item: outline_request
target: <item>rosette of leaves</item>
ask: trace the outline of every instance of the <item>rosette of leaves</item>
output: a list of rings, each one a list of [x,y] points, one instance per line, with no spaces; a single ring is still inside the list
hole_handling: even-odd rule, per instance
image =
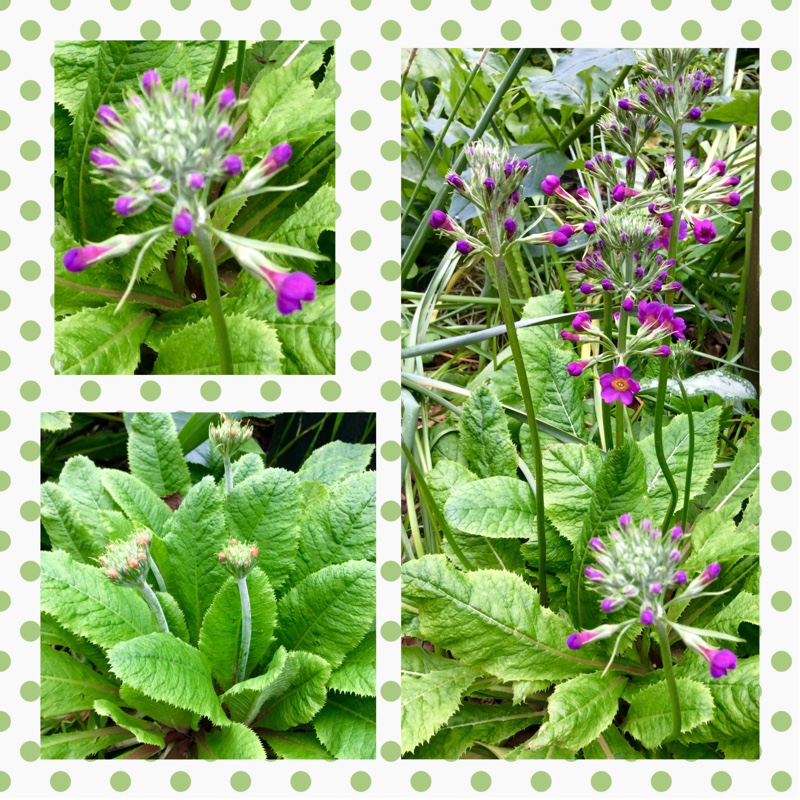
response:
[[[574,652],[565,645],[569,633],[623,620],[628,612],[603,614],[583,572],[593,562],[589,539],[606,535],[624,512],[661,522],[669,503],[669,489],[656,457],[650,417],[637,420],[622,446],[604,454],[589,438],[595,409],[584,401],[583,378],[569,378],[564,367],[570,356],[555,324],[522,327],[519,335],[543,437],[546,531],[537,532],[535,503],[521,463],[531,472],[530,436],[521,420],[518,383],[510,360],[497,370],[490,385],[474,383],[460,413],[432,427],[432,468],[415,476],[426,512],[442,534],[441,552],[408,559],[403,566],[403,629],[409,643],[402,651],[402,750],[408,758],[757,758],[759,750],[759,450],[757,421],[736,412],[734,398],[723,399],[703,389],[663,428],[664,450],[680,492],[678,508],[682,507],[686,482],[690,410],[694,425],[694,459],[690,483],[690,529],[681,567],[696,575],[710,562],[721,563],[719,595],[703,597],[670,610],[681,623],[737,636],[738,667],[723,678],[712,678],[707,663],[673,636],[672,644],[682,716],[681,736],[667,743],[671,727],[670,699],[654,633],[637,623],[626,633],[607,671],[614,640],[600,641]],[[558,292],[529,300],[523,316],[530,320],[562,313],[563,296]],[[536,589],[538,534],[545,536],[550,606],[545,608]]]
[[[233,461],[233,488],[226,494],[224,480],[198,474],[198,462],[187,462],[171,415],[141,412],[129,419],[128,471],[99,468],[85,455],[69,459],[57,480],[42,484],[42,520],[52,549],[41,553],[41,758],[199,758],[204,759],[375,758],[375,473],[367,470],[373,447],[335,441],[317,448],[296,472],[264,466],[264,457],[251,449]],[[137,590],[123,587],[103,576],[97,558],[109,544],[144,528],[152,532],[148,555],[158,566],[159,577],[149,579],[168,623],[169,632],[159,632],[154,615]],[[217,557],[232,537],[257,545],[260,560],[247,576],[252,632],[244,679],[235,682],[243,615],[237,583]]]
[[[91,149],[104,146],[106,132],[96,116],[100,105],[122,108],[127,95],[137,89],[144,70],[156,69],[166,87],[179,77],[187,80],[194,91],[235,85],[241,68],[241,95],[246,102],[237,116],[233,146],[247,170],[283,141],[291,144],[294,156],[280,174],[280,184],[292,190],[234,198],[215,207],[212,222],[217,229],[270,244],[272,260],[281,267],[309,272],[318,283],[316,300],[286,317],[275,308],[275,296],[265,284],[241,269],[224,244],[213,241],[235,374],[331,374],[334,370],[334,128],[335,58],[331,42],[247,42],[239,57],[236,42],[228,48],[220,74],[215,68],[222,43],[197,41],[110,41],[55,43],[55,233],[55,371],[59,374],[219,374],[220,365],[197,252],[169,231],[146,252],[132,291],[122,308],[115,312],[133,272],[137,251],[75,273],[66,270],[61,259],[72,248],[120,234],[139,234],[169,222],[169,215],[155,207],[128,218],[113,214],[111,189],[92,178]],[[234,192],[237,179],[215,185],[213,199]],[[302,251],[320,255],[316,262],[281,253]]]

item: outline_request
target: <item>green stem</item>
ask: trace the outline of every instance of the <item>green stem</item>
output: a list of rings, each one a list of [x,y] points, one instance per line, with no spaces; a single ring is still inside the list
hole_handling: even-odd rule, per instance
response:
[[[659,638],[664,673],[669,692],[672,715],[672,731],[664,742],[665,744],[677,738],[680,734],[682,729],[680,702],[672,665],[672,656],[666,626],[662,619],[657,619],[655,625]]]
[[[152,554],[148,552],[148,559],[150,570],[152,571],[160,592],[167,592],[165,583],[156,563],[152,556]]]
[[[497,287],[508,338],[516,368],[530,433],[534,462],[535,492],[538,552],[538,585],[542,605],[549,606],[547,586],[546,563],[546,549],[542,452],[531,394],[515,323],[512,305],[510,301],[508,278],[504,257],[496,256],[494,260]],[[495,227],[490,219],[489,224],[490,231]]]
[[[612,299],[610,293],[604,293],[603,299],[604,311],[604,318],[603,322],[604,334],[607,339],[612,339],[613,333],[613,316]],[[601,401],[603,428],[605,440],[605,448],[607,452],[613,448],[610,406],[607,402]],[[610,360],[603,364],[602,369],[604,373],[611,373],[613,369]]]
[[[233,489],[233,482],[232,467],[230,455],[225,454],[223,457],[223,462],[225,479],[226,495],[230,495]]]
[[[670,235],[668,257],[672,259],[676,257],[684,194],[684,152],[681,126],[674,126],[672,132],[675,152],[676,184],[676,189],[673,216],[673,223]],[[669,294],[670,299],[674,296]]]
[[[695,432],[693,414],[690,404],[689,399],[679,372],[676,372],[676,377],[685,406],[688,423],[688,451],[686,463],[687,467],[684,490],[684,499],[681,520],[681,525],[684,532],[686,531],[688,522],[689,504],[691,493],[691,484],[693,467],[695,440]]]
[[[204,93],[204,102],[207,104],[214,94],[218,80],[224,65],[229,46],[229,42],[225,40],[219,41],[216,57],[207,81]]]
[[[664,406],[669,370],[669,359],[664,358],[661,362],[660,367],[658,389],[656,401],[654,424],[654,444],[658,462],[670,489],[670,501],[664,519],[661,530],[666,531],[677,504],[678,490],[664,453],[662,433],[663,426]]]
[[[242,612],[242,623],[239,656],[237,664],[237,669],[236,684],[245,679],[250,647],[252,626],[250,601],[246,578],[239,578],[237,581],[238,585]]]
[[[169,628],[163,610],[157,597],[149,585],[143,582],[139,586],[141,593],[155,617],[158,627],[161,632],[169,633]]]
[[[617,403],[615,410],[616,432],[616,440],[615,444],[616,448],[620,449],[624,446],[625,424],[625,407],[620,400]]]
[[[239,40],[237,47],[237,57],[234,81],[234,91],[237,98],[240,97],[241,88],[243,76],[246,47],[246,40]]]
[[[213,249],[209,235],[205,228],[198,226],[194,234],[195,241],[199,251],[208,308],[213,324],[220,361],[220,374],[227,375],[233,375],[233,359],[224,315],[222,307],[218,273],[214,257]]]

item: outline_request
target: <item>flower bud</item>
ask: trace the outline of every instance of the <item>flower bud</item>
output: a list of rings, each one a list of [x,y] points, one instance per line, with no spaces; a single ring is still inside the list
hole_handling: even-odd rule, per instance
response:
[[[191,213],[187,209],[183,209],[173,218],[172,227],[174,232],[179,236],[184,237],[190,235],[193,229],[193,221]]]
[[[229,543],[218,555],[219,561],[231,575],[238,579],[244,579],[257,563],[259,555],[258,547],[253,543],[238,542],[234,537]]]
[[[150,97],[154,89],[160,82],[160,75],[154,70],[149,70],[144,73],[141,81],[142,87],[146,94]]]
[[[451,173],[446,176],[446,181],[452,186],[458,190],[462,192],[465,188],[464,182],[462,179],[457,173]]]
[[[98,110],[98,120],[104,125],[108,127],[113,127],[120,123],[120,118],[112,108],[108,105],[101,105]]]
[[[474,248],[472,244],[465,240],[458,240],[456,243],[456,250],[463,255],[467,255],[472,252]]]

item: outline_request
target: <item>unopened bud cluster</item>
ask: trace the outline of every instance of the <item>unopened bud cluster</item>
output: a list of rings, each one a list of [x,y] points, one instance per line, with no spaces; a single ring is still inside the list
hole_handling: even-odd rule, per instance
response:
[[[239,420],[228,418],[225,414],[221,414],[220,424],[209,426],[209,439],[213,446],[217,449],[221,456],[230,458],[238,452],[241,448],[253,436],[253,427]]]
[[[218,555],[218,560],[232,576],[238,579],[244,579],[258,562],[259,550],[255,543],[240,542],[233,537],[224,549]]]
[[[146,582],[149,572],[149,548],[152,538],[151,532],[139,531],[127,540],[108,544],[105,553],[97,558],[101,566],[101,572],[111,580],[119,585],[127,587],[138,587]]]

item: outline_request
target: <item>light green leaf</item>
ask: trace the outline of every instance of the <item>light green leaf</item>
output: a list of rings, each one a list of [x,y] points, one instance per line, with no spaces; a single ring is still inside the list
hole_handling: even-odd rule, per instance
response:
[[[255,541],[264,557],[260,565],[275,590],[280,591],[295,563],[300,531],[299,524],[302,508],[300,482],[295,474],[282,469],[266,469],[237,484],[225,500],[225,525],[228,535],[247,542]]]
[[[279,647],[259,676],[235,684],[225,692],[221,699],[228,707],[233,720],[249,725],[258,715],[265,702],[284,693],[290,686],[297,668],[297,661],[289,661],[285,648]]]
[[[490,477],[465,484],[454,491],[445,505],[445,517],[448,523],[466,533],[493,538],[528,538],[535,530],[536,509],[532,493],[527,483],[510,477]]]
[[[245,453],[233,463],[233,484],[237,485],[243,482],[248,478],[261,472],[263,472],[264,468],[263,458],[257,454],[253,453]]]
[[[49,646],[41,645],[41,716],[47,718],[58,718],[74,713],[92,709],[95,699],[116,698],[118,694],[118,688],[111,680],[97,672],[88,663],[82,663],[65,651],[56,650]]]
[[[142,412],[134,414],[131,420],[128,442],[128,458],[131,473],[151,488],[156,495],[163,497],[179,492],[185,494],[191,486],[189,471],[184,458],[176,427],[171,415],[167,413]]]
[[[85,638],[74,634],[61,625],[50,615],[43,611],[40,615],[40,644],[67,648],[84,663],[88,662],[106,676],[110,670],[104,651],[98,646],[90,642]]]
[[[722,511],[704,516],[691,531],[692,550],[684,568],[690,572],[696,569],[702,569],[705,565],[716,561],[731,562],[748,555],[759,555],[759,534],[757,528],[747,527],[736,527],[731,519],[724,518]],[[701,533],[702,538],[694,536]]]
[[[127,707],[170,728],[179,729],[188,729],[197,730],[200,718],[200,714],[175,706],[170,703],[155,700],[125,684],[120,689],[120,697],[123,706]]]
[[[110,717],[116,724],[130,731],[138,742],[155,746],[161,748],[165,747],[164,735],[156,723],[130,715],[113,703],[103,699],[97,699],[94,704],[94,710],[102,716]]]
[[[199,637],[199,649],[207,658],[214,678],[223,690],[230,688],[235,681],[238,668],[242,622],[242,612],[238,581],[230,576],[217,594],[204,617]],[[250,600],[252,633],[245,677],[249,675],[264,655],[272,642],[276,618],[276,602],[273,590],[266,576],[259,568],[254,568],[246,580]]]
[[[78,562],[96,563],[97,556],[102,553],[102,546],[84,524],[77,504],[61,486],[48,481],[40,486],[41,499],[41,519],[53,548],[67,553]]]
[[[140,362],[140,347],[153,320],[152,314],[141,305],[128,303],[115,315],[113,305],[85,309],[55,323],[55,350],[53,364],[56,374],[94,375],[101,374],[133,374]]]
[[[141,481],[129,473],[118,470],[104,469],[101,473],[101,482],[117,505],[121,508],[130,519],[147,527],[160,536],[164,536],[172,520],[173,515],[169,507],[147,486]]]
[[[206,733],[198,739],[198,758],[205,760],[236,759],[234,760],[266,760],[266,755],[263,747],[257,735],[249,728],[239,723],[234,722],[221,729]]]
[[[339,441],[333,441],[318,448],[307,458],[297,473],[301,481],[314,481],[329,487],[346,479],[364,472],[369,466],[375,449],[373,445],[356,444]]]
[[[289,650],[304,650],[320,656],[336,668],[371,627],[375,614],[376,592],[376,569],[373,563],[365,561],[352,561],[326,567],[310,575],[296,585],[280,599],[278,606],[279,624],[279,641]]]
[[[372,629],[364,638],[345,658],[342,664],[334,670],[328,684],[329,688],[346,693],[350,693],[361,696],[372,697],[376,695],[376,633]]]
[[[157,632],[118,645],[109,652],[109,660],[115,674],[134,689],[156,700],[173,704],[205,716],[216,725],[228,724],[213,686],[209,667],[205,659],[195,648],[167,633]]]
[[[367,698],[344,695],[334,692],[329,695],[323,708],[316,716],[313,723],[319,740],[337,759],[374,759],[376,755],[376,702],[374,698]]]
[[[60,411],[54,412],[42,412],[40,415],[40,426],[42,430],[49,432],[54,432],[63,430],[67,430],[71,427],[72,421],[72,414],[68,412]]]
[[[721,104],[714,105],[704,113],[704,119],[727,122],[732,124],[754,126],[758,125],[759,92],[755,90],[733,90],[734,99]]]
[[[216,346],[212,320],[206,317],[179,330],[167,338],[161,346],[152,374],[189,375],[221,375],[219,351]],[[245,375],[280,374],[282,357],[280,344],[274,328],[264,322],[241,315],[227,315],[226,323],[231,346],[234,374]]]
[[[461,447],[469,469],[480,478],[487,478],[497,476],[516,477],[517,467],[517,451],[509,433],[507,418],[499,402],[486,384],[474,390],[464,405],[460,425]]]
[[[78,114],[95,63],[100,44],[96,41],[62,41],[56,40],[54,44],[53,62],[55,82],[55,101],[65,107],[73,118]]]
[[[683,379],[683,385],[687,396],[692,396],[713,394],[725,400],[757,399],[757,393],[755,387],[748,379],[722,368],[704,371]],[[676,395],[681,395],[679,382],[674,379],[667,379],[667,390]],[[654,378],[642,382],[641,389],[657,389],[659,379]]]
[[[583,748],[583,759],[607,759],[632,760],[644,758],[643,753],[633,747],[619,730],[613,724],[601,734],[596,741],[591,743]]]
[[[98,754],[106,748],[131,738],[129,731],[117,726],[95,730],[79,730],[64,734],[57,734],[42,736],[40,740],[41,747],[40,758],[44,760],[59,759],[82,759]]]
[[[280,226],[270,239],[270,245],[282,244],[301,249],[317,255],[320,251],[318,244],[319,237],[325,231],[335,230],[336,208],[334,186],[323,185],[287,219]],[[272,251],[269,257],[279,264],[308,272],[311,268],[308,259]]]
[[[694,424],[694,453],[690,497],[695,497],[703,491],[713,469],[721,408],[716,406],[702,412],[693,414]],[[689,447],[689,428],[687,415],[682,414],[675,417],[662,433],[664,454],[678,489],[677,508],[681,507],[683,502]],[[639,442],[645,461],[647,480],[647,490],[651,503],[653,516],[661,520],[670,502],[670,491],[656,456],[654,438],[652,434]]]
[[[612,722],[618,711],[620,698],[628,679],[618,674],[610,673],[603,676],[599,673],[589,675],[581,675],[557,686],[547,704],[548,716],[536,735],[527,745],[530,750],[547,749],[554,745],[576,752],[597,738]]]
[[[50,614],[68,630],[106,649],[156,630],[156,621],[145,601],[137,591],[119,586],[111,582],[96,568],[73,561],[65,552],[44,552],[40,553],[41,571],[40,584],[41,588],[40,603],[42,610]]]
[[[314,733],[292,732],[285,732],[281,733],[273,732],[263,738],[279,758],[286,759],[329,760],[333,760],[333,756],[322,746]]]
[[[185,618],[183,613],[176,599],[170,593],[158,591],[155,594],[162,608],[168,627],[170,633],[185,642],[189,642],[190,638]]]
[[[708,503],[709,509],[713,512],[719,512],[732,519],[738,514],[744,501],[759,487],[759,462],[760,458],[759,427],[755,422],[738,444],[738,450],[733,462],[720,485]]]
[[[65,489],[79,509],[81,518],[87,527],[93,534],[101,548],[107,543],[108,539],[101,513],[115,509],[114,502],[102,485],[101,471],[90,459],[83,455],[78,455],[67,460],[59,476],[59,485]]]
[[[632,698],[626,719],[622,727],[647,748],[654,748],[659,746],[671,732],[673,723],[668,686],[664,679],[657,683],[640,690]],[[711,720],[714,713],[714,700],[708,687],[697,681],[686,679],[677,679],[677,684],[681,710],[681,732],[686,733]]]
[[[719,738],[718,747],[726,759],[740,759],[755,760],[759,758],[761,753],[759,737],[756,733],[747,737],[732,739]]]
[[[462,665],[458,661],[444,658],[419,647],[402,647],[401,699],[401,746],[403,754],[409,752],[428,741],[453,715],[461,705],[462,697],[481,672],[477,669]]]

